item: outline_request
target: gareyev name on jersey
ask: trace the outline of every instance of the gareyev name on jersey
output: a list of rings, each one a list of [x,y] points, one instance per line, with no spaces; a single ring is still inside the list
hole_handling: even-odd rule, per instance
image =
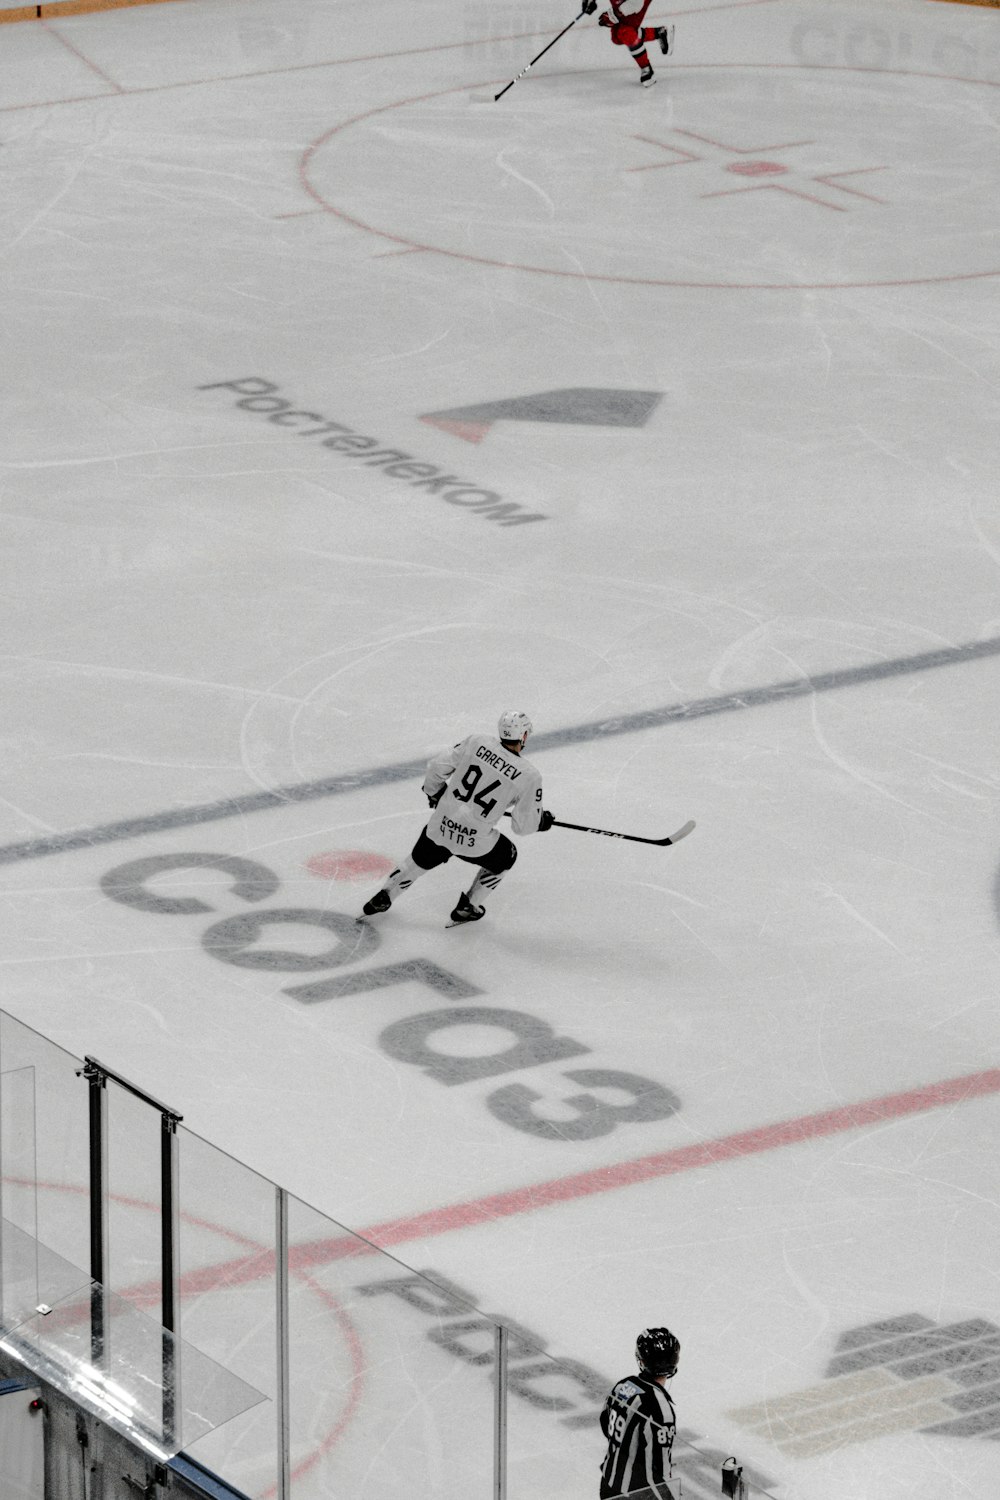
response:
[[[479,856],[488,853],[500,836],[496,825],[506,811],[510,811],[513,830],[519,835],[537,832],[542,808],[542,786],[540,773],[530,761],[505,749],[499,740],[488,736],[472,735],[429,761],[422,789],[431,797],[445,785],[447,789],[427,825],[428,835],[436,842],[458,854]]]

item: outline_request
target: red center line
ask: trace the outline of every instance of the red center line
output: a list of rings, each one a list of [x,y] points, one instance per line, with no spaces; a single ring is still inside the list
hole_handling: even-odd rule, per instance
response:
[[[358,1233],[332,1239],[327,1237],[290,1248],[290,1267],[300,1273],[336,1260],[378,1253],[383,1248],[505,1218],[690,1170],[709,1167],[778,1148],[873,1125],[1000,1092],[1000,1069],[993,1069],[691,1145],[378,1224]],[[232,1286],[256,1279],[261,1273],[261,1257],[253,1256],[190,1272],[181,1279],[184,1294],[207,1291],[222,1281]]]
[[[289,1247],[289,1267],[297,1276],[341,1259],[373,1255],[388,1247],[486,1223],[699,1168],[707,1168],[779,1148],[883,1123],[931,1110],[959,1104],[1000,1092],[1000,1069],[991,1069],[685,1146],[381,1223],[362,1231],[300,1243]],[[251,1253],[182,1274],[179,1290],[185,1298],[226,1287],[236,1288],[273,1275],[274,1250],[255,1247]],[[133,1303],[153,1302],[161,1294],[158,1281],[129,1290]]]
[[[591,1170],[376,1225],[364,1232],[364,1239],[379,1248],[468,1227],[699,1168],[706,1168],[781,1147],[872,1125],[1000,1092],[1000,1069],[993,1069],[850,1105]],[[316,1243],[314,1265],[320,1258],[333,1259],[368,1252],[369,1246],[348,1239]],[[297,1252],[305,1266],[308,1247],[299,1246]]]

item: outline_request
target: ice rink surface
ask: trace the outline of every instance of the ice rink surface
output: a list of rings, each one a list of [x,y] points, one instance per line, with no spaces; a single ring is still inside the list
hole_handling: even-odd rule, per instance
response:
[[[491,97],[572,17],[569,5],[388,0],[378,11],[319,0],[180,0],[176,4],[0,28],[0,164],[3,170],[3,800],[0,823],[5,1009],[78,1055],[93,1053],[181,1111],[190,1128],[419,1268],[431,1267],[611,1379],[627,1372],[637,1330],[667,1322],[684,1346],[674,1393],[683,1427],[751,1464],[778,1500],[956,1500],[993,1493],[1000,1449],[997,930],[1000,541],[996,478],[1000,331],[1000,16],[955,4],[698,1],[648,18],[677,24],[674,57],[650,50],[659,86],[644,92],[631,57],[586,19],[497,104]],[[547,804],[559,818],[659,838],[694,816],[696,833],[669,849],[557,830],[529,841],[479,927],[444,930],[463,871],[439,870],[356,935],[349,920],[421,828],[423,761],[507,706],[530,712]],[[550,1500],[594,1494],[600,1434],[552,1426]]]

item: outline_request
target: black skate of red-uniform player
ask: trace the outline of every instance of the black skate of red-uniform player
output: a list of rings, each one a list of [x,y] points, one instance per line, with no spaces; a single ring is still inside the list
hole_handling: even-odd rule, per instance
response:
[[[640,69],[640,81],[645,88],[656,82],[655,75],[644,44],[650,41],[658,41],[663,55],[668,55],[671,49],[673,27],[643,27],[643,21],[652,0],[644,0],[639,10],[629,14],[625,13],[624,0],[610,0],[611,9],[601,14],[599,24],[610,29],[612,43],[627,47]],[[597,0],[582,0],[582,11],[591,16],[597,10]]]

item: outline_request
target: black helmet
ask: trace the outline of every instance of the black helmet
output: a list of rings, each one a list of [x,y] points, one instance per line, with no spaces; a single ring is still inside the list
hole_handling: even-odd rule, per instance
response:
[[[679,1360],[680,1344],[676,1337],[666,1327],[646,1328],[638,1337],[636,1343],[636,1358],[642,1371],[652,1376],[673,1376],[676,1372]]]

